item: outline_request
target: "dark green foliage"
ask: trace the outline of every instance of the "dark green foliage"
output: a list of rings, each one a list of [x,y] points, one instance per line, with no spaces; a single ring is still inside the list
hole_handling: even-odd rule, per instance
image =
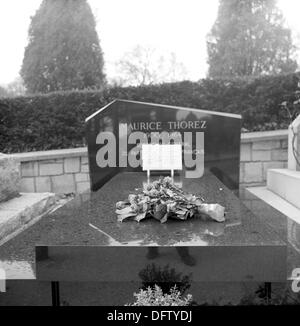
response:
[[[256,76],[269,74],[288,73],[295,72],[298,63],[293,59],[295,48],[292,43],[291,35],[291,31],[284,26],[284,20],[282,14],[276,6],[276,0],[220,0],[218,15],[217,19],[209,35],[207,40],[209,71],[209,76],[213,78],[224,77],[251,76]]]
[[[182,275],[182,273],[178,273],[174,268],[170,268],[168,264],[163,268],[159,267],[153,263],[148,265],[144,269],[139,272],[139,275],[142,281],[142,287],[145,291],[149,287],[154,288],[156,284],[161,288],[163,293],[170,293],[170,291],[176,284],[176,288],[182,295],[191,285],[191,275]]]
[[[125,99],[211,110],[243,114],[243,127],[250,131],[280,129],[286,129],[290,121],[285,109],[280,105],[284,101],[291,103],[297,99],[295,93],[298,88],[299,74],[292,74],[272,77],[266,77],[254,79],[223,79],[215,80],[203,79],[199,83],[191,82],[182,82],[148,86],[123,88],[119,87],[107,89],[101,92],[91,91],[56,92],[43,95],[0,99],[0,151],[5,153],[77,147],[84,145],[84,120],[92,113],[115,99]]]
[[[29,31],[29,43],[25,50],[21,74],[24,80],[27,89],[29,93],[35,93],[40,92],[44,93],[61,90],[66,90],[92,88],[100,88],[104,86],[105,81],[105,77],[103,73],[103,58],[101,49],[99,43],[94,16],[89,5],[86,0],[43,0],[42,4],[32,19]]]

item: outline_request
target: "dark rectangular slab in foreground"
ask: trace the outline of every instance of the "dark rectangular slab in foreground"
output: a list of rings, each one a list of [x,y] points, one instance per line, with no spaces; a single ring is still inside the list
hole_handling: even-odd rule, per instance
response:
[[[23,264],[30,266],[33,274],[35,270],[35,245],[54,246],[79,246],[83,247],[100,246],[113,246],[128,245],[139,247],[155,245],[166,246],[195,246],[204,250],[214,247],[226,250],[229,247],[241,247],[247,255],[247,247],[257,247],[263,249],[258,251],[262,259],[266,256],[279,257],[286,245],[291,249],[287,235],[287,223],[284,217],[269,206],[264,207],[253,201],[254,206],[258,208],[255,215],[240,202],[213,174],[191,182],[181,179],[185,190],[203,195],[208,202],[217,202],[225,206],[227,211],[227,220],[224,224],[196,219],[184,222],[172,221],[162,225],[154,220],[138,223],[131,221],[121,223],[117,222],[114,210],[115,202],[124,198],[145,180],[144,173],[124,173],[116,176],[96,193],[81,194],[61,208],[44,217],[32,226],[0,247],[0,262],[8,266],[18,266],[18,270],[13,271],[7,270],[7,278],[12,279],[24,279]],[[296,259],[289,253],[287,258],[289,262],[283,261],[290,274],[292,265],[298,267]],[[269,254],[263,254],[264,248],[269,249]],[[229,267],[228,261],[223,260],[224,264]],[[226,251],[220,257],[227,257]],[[259,264],[253,264],[259,268]]]
[[[91,194],[90,198],[76,207],[65,207],[52,214],[52,218],[64,222],[64,232],[60,227],[60,237],[51,239],[47,236],[41,239],[38,244],[48,248],[48,257],[37,260],[37,276],[39,280],[108,281],[136,281],[140,270],[152,262],[147,259],[148,246],[159,246],[162,254],[158,260],[160,266],[168,264],[184,273],[192,272],[194,281],[281,281],[286,280],[286,245],[272,229],[263,223],[245,207],[237,197],[230,191],[212,174],[207,174],[201,179],[186,179],[180,176],[176,178],[175,182],[181,183],[184,190],[188,192],[203,196],[208,203],[218,203],[226,207],[226,222],[220,223],[209,220],[204,221],[199,218],[183,221],[171,220],[164,224],[152,219],[148,219],[139,223],[132,220],[117,222],[115,211],[115,202],[126,199],[130,193],[136,192],[146,181],[146,175],[142,173],[133,173],[127,172],[116,175],[97,192]],[[178,248],[184,246],[195,260],[195,265],[191,266],[180,259]],[[95,238],[85,237],[92,230],[102,236],[102,241],[96,243]],[[96,244],[101,247],[90,247],[89,244]],[[60,247],[70,244],[77,247]]]
[[[36,247],[37,256],[36,267],[36,276],[39,281],[53,281],[84,282],[88,281],[107,282],[138,282],[142,279],[141,274],[148,270],[150,275],[155,276],[154,270],[163,270],[168,267],[183,275],[189,275],[192,282],[282,282],[286,280],[286,247],[280,246],[217,246],[199,247],[195,246],[189,247],[157,247],[157,256],[149,258],[152,248],[148,247],[114,246],[97,246],[63,247],[59,246],[49,247]],[[45,252],[43,258],[41,252]]]

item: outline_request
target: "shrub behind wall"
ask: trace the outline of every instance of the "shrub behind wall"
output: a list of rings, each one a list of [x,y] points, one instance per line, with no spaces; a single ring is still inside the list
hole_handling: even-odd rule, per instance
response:
[[[215,80],[203,79],[196,83],[189,81],[156,85],[124,88],[118,87],[110,88],[102,92],[90,91],[57,92],[44,95],[38,95],[22,97],[0,99],[0,152],[8,153],[78,147],[84,145],[84,122],[85,118],[114,99],[125,99],[219,111],[242,114],[243,118],[243,127],[250,131],[261,130],[282,129],[287,127],[289,123],[287,116],[279,105],[285,100],[294,101],[300,74],[286,75],[254,79],[250,81],[245,79],[223,80]]]

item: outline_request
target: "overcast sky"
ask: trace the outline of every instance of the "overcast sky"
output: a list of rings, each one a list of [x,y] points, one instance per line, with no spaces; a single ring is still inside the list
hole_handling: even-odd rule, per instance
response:
[[[173,52],[176,54],[177,60],[183,63],[187,69],[188,79],[197,80],[205,76],[207,70],[206,59],[207,55],[205,38],[217,16],[218,0],[88,0],[97,19],[97,29],[102,49],[104,53],[105,67],[108,77],[112,78],[114,73],[114,62],[121,58],[123,54],[139,44],[156,48],[161,54]],[[0,0],[0,84],[6,84],[14,80],[18,75],[22,62],[25,47],[27,43],[27,35],[30,19],[40,5],[41,0]],[[300,7],[300,0],[278,0],[278,5],[282,9],[288,25],[293,31],[295,37],[300,36],[300,21],[299,17]]]

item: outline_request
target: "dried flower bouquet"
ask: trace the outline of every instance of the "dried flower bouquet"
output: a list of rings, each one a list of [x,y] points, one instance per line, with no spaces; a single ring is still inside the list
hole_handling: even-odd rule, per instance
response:
[[[145,185],[141,193],[137,194],[130,194],[127,200],[116,202],[116,213],[120,222],[128,218],[132,218],[136,221],[139,222],[147,217],[152,217],[158,220],[162,223],[166,223],[169,218],[182,220],[203,215],[208,216],[219,223],[225,221],[225,208],[218,204],[205,204],[203,197],[198,197],[192,194],[185,193],[182,189],[175,185],[170,177],[166,177]]]

